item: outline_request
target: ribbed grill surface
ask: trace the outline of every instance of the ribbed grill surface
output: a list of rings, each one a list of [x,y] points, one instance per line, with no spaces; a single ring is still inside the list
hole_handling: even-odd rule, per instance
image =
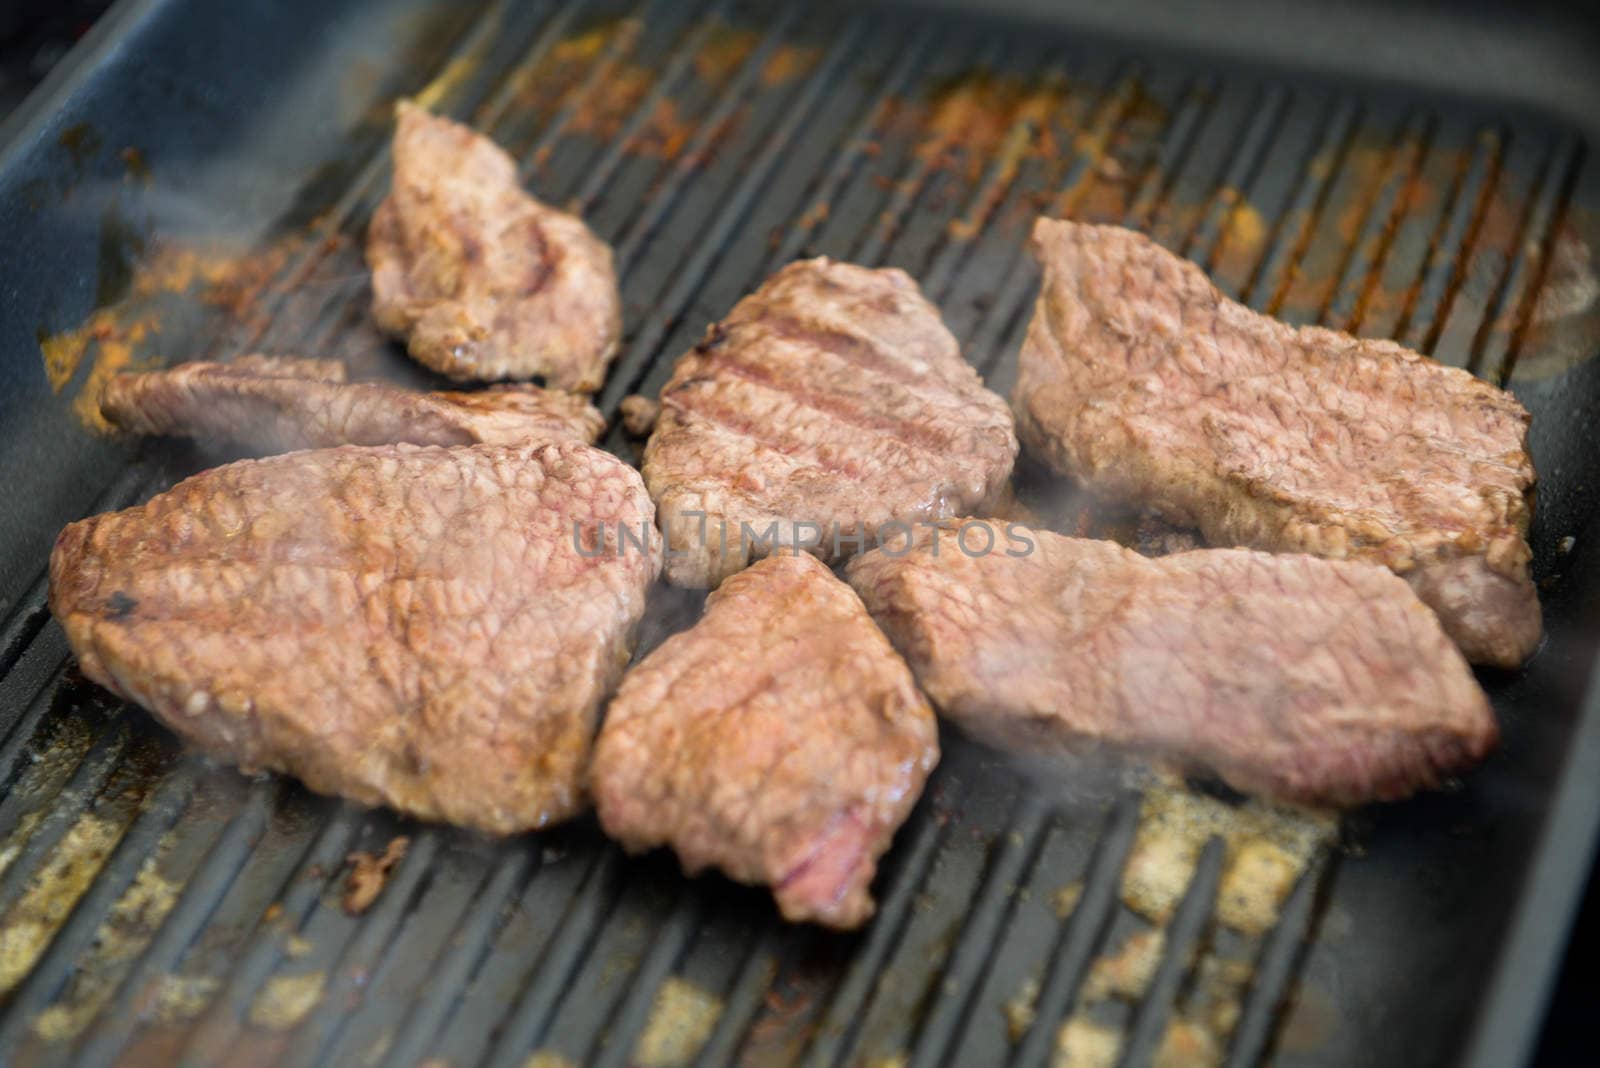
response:
[[[1324,843],[1294,875],[1278,923],[1243,932],[1218,905],[1235,853],[1217,836],[1183,857],[1170,913],[1157,924],[1130,906],[1130,855],[1152,834],[1148,798],[1117,775],[1021,769],[946,732],[946,759],[883,867],[876,919],[854,937],[783,926],[761,892],[680,876],[670,856],[626,859],[589,822],[499,844],[310,796],[289,781],[246,779],[188,756],[144,716],[80,680],[45,606],[43,577],[0,625],[0,1059],[11,1063],[586,1064],[684,1064],[1170,1064],[1338,1063],[1336,1052],[1284,1013],[1313,942],[1322,947],[1339,851]],[[727,3],[659,3],[510,5],[467,29],[444,66],[416,72],[415,91],[506,144],[541,197],[575,205],[617,249],[630,333],[599,402],[609,417],[629,392],[654,393],[704,326],[784,261],[806,253],[903,267],[918,276],[995,390],[1008,391],[1038,278],[1022,242],[1038,211],[1137,226],[1207,267],[1229,294],[1287,319],[1399,339],[1502,384],[1544,377],[1537,314],[1582,173],[1582,143],[1555,127],[1315,83],[1241,76],[1065,36],[885,13],[757,15]],[[262,350],[389,360],[369,323],[359,242],[389,173],[382,151],[340,186],[247,315],[190,338],[195,355]],[[411,848],[370,911],[352,918],[339,905],[346,855],[405,833]],[[96,507],[126,507],[170,483],[190,454],[153,445]],[[693,619],[696,599],[664,590],[646,644]],[[1164,934],[1141,979],[1116,983],[1112,969],[1155,930]],[[614,428],[606,446],[630,456],[637,447]],[[1225,811],[1235,802],[1192,796],[1192,805]],[[1437,1020],[1425,1044],[1455,1041]],[[1062,517],[1079,504],[1046,501]]]

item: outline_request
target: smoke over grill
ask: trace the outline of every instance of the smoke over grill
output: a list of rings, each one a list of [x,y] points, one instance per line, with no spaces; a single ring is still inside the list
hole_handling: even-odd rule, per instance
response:
[[[823,1064],[1138,1063],[1403,1063],[1457,1046],[1501,945],[1576,719],[1578,675],[1592,652],[1581,606],[1594,600],[1580,487],[1593,474],[1585,440],[1599,327],[1590,262],[1598,184],[1578,130],[1521,109],[1230,64],[1058,30],[872,6],[760,11],[723,3],[513,4],[425,19],[419,3],[393,3],[369,25],[307,2],[195,24],[218,41],[192,79],[214,79],[222,106],[202,161],[183,123],[210,107],[182,74],[147,107],[149,175],[113,187],[139,220],[268,211],[283,230],[228,258],[157,240],[129,257],[132,282],[110,308],[51,304],[95,257],[94,241],[22,278],[53,378],[30,363],[29,434],[1,463],[36,528],[7,537],[0,637],[0,1059],[21,1063],[169,1060],[389,1064]],[[387,130],[397,94],[469,122],[511,150],[530,191],[579,212],[615,250],[628,332],[597,403],[612,424],[604,445],[631,461],[639,448],[616,417],[625,396],[655,397],[702,330],[777,268],[803,254],[904,269],[917,279],[992,390],[1008,395],[1038,279],[1024,237],[1038,213],[1129,225],[1203,265],[1227,294],[1286,319],[1397,339],[1515,390],[1533,412],[1542,514],[1533,539],[1551,644],[1524,674],[1486,679],[1512,745],[1461,791],[1354,817],[1343,850],[1330,817],[1246,800],[1135,765],[1020,763],[944,731],[944,759],[873,886],[879,914],[856,936],[782,925],[765,894],[711,878],[683,880],[669,855],[626,861],[589,821],[501,844],[314,797],[284,779],[248,780],[184,754],[166,733],[75,675],[35,579],[56,528],[84,513],[127,507],[219,456],[168,442],[137,452],[87,434],[73,409],[100,367],[262,351],[344,359],[354,373],[431,386],[372,326],[360,237],[387,184]],[[1111,537],[1155,555],[1184,545],[1185,534],[1118,511],[1024,463],[1014,517],[1057,530]],[[342,907],[352,852],[378,857],[401,835],[411,840],[358,915]],[[637,656],[698,618],[702,594],[657,589]],[[141,26],[146,67],[174,63],[191,8],[173,0],[162,24]],[[60,90],[82,120],[133,121],[102,101]],[[139,71],[104,58],[99,91],[133,93]],[[98,179],[122,182],[121,135],[106,130]],[[70,154],[46,137],[37,157],[70,176]],[[50,191],[46,221],[90,209]],[[6,164],[0,186],[20,203],[21,164]]]

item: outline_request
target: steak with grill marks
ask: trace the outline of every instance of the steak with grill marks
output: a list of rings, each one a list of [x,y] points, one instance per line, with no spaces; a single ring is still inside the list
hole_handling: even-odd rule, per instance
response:
[[[402,102],[393,144],[393,189],[374,214],[368,235],[367,258],[372,274],[374,316],[382,328],[407,340],[410,354],[423,364],[456,380],[544,379],[552,387],[587,392],[599,389],[621,335],[621,304],[611,250],[576,216],[551,208],[522,190],[514,160],[490,140],[464,126]]]
[[[294,774],[314,790],[503,835],[540,827],[579,811],[598,708],[627,663],[630,637],[660,566],[659,539],[648,550],[617,545],[617,524],[648,527],[654,512],[636,472],[609,455],[577,442],[444,448],[401,445],[314,450],[230,464],[192,477],[141,506],[71,524],[58,538],[50,563],[50,603],[87,677],[147,708],[181,736],[228,763]],[[595,542],[602,522],[609,552]]]
[[[1511,395],[1458,369],[1448,368],[1390,341],[1364,339],[1316,327],[1295,328],[1246,308],[1219,293],[1199,268],[1126,229],[1040,219],[1033,233],[1034,251],[1045,271],[1044,286],[1024,344],[1013,402],[1025,446],[1093,490],[1149,504],[1177,523],[1198,528],[1209,543],[1298,552],[1384,564],[1407,579],[1472,661],[1507,667],[1519,665],[1535,648],[1543,631],[1527,541],[1535,476],[1527,445],[1528,413]]]
[[[884,527],[990,510],[1004,493],[1017,449],[1010,413],[1001,399],[985,389],[935,310],[906,273],[816,259],[791,263],[740,303],[679,361],[661,395],[661,410],[641,464],[670,545],[666,574],[674,584],[711,587],[764,554],[798,545],[831,562],[859,550],[853,536],[869,546]]]
[[[694,627],[667,640],[628,673],[609,709],[593,763],[592,788],[603,827],[632,851],[671,843],[690,874],[715,865],[739,881],[770,885],[785,918],[847,928],[864,923],[874,908],[868,892],[877,861],[910,811],[939,755],[935,717],[904,663],[873,624],[855,594],[810,555],[771,556],[725,582],[708,600],[704,616]]]
[[[343,365],[333,361],[247,355],[229,363],[191,362],[163,371],[118,374],[108,382],[100,402],[102,414],[118,429],[137,434],[178,435],[216,442],[232,442],[261,454],[349,444],[370,445],[406,442],[422,445],[511,444],[527,440],[596,440],[605,426],[600,414],[583,396],[519,383],[472,392],[419,392],[380,382],[346,383]]]
[[[1236,788],[1306,803],[1351,804],[1404,797],[1478,763],[1496,745],[1497,729],[1488,700],[1436,617],[1395,574],[1366,564],[1240,549],[1203,549],[1150,559],[1116,544],[973,520],[865,554],[849,564],[848,577],[939,710],[976,737],[1017,752],[1074,752],[1112,745],[1212,771]]]

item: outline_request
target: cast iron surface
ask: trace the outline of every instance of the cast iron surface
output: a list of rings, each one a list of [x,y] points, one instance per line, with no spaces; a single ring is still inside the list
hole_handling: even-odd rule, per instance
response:
[[[1541,85],[1501,90],[1489,55],[1483,83],[1418,69],[1295,67],[1288,51],[1253,66],[1199,38],[1024,11],[980,20],[906,5],[770,8],[729,3],[430,5],[413,0],[205,4],[190,0],[124,0],[7,128],[0,163],[0,840],[0,1061],[521,1065],[534,1053],[614,1065],[660,1053],[661,1026],[675,1023],[690,1064],[1048,1063],[1061,1020],[1085,1014],[1119,1038],[1122,1063],[1145,1063],[1194,1007],[1205,962],[1241,959],[1251,972],[1234,1025],[1213,1028],[1219,1062],[1296,1065],[1510,1063],[1525,1051],[1593,840],[1600,712],[1589,692],[1597,597],[1594,423],[1600,404],[1593,249],[1599,180],[1586,152],[1596,87],[1554,69]],[[81,399],[110,366],[260,350],[342,355],[361,371],[426,381],[370,329],[358,238],[386,182],[386,114],[396,95],[417,94],[507,144],[542,197],[576,204],[618,249],[630,334],[600,402],[660,388],[678,351],[774,267],[802,252],[899,265],[917,275],[995,388],[1008,390],[1036,279],[1021,243],[1035,211],[1132,224],[1208,266],[1225,290],[1286,318],[1397,338],[1512,387],[1533,411],[1540,498],[1534,545],[1550,640],[1524,672],[1484,677],[1506,730],[1503,750],[1455,790],[1350,816],[1343,839],[1300,879],[1272,931],[1247,936],[1216,919],[1221,844],[1202,850],[1144,996],[1084,1005],[1084,975],[1150,925],[1123,904],[1123,864],[1139,823],[1139,796],[1117,775],[1031,773],[946,731],[944,765],[883,866],[875,921],[852,937],[782,926],[762,892],[679,876],[670,856],[625,859],[588,822],[501,844],[312,797],[285,780],[249,780],[184,753],[161,728],[78,678],[42,599],[50,539],[71,518],[132,503],[221,458],[179,445],[117,443],[84,426]],[[353,918],[338,903],[345,855],[404,833],[412,846],[373,908]],[[694,618],[696,598],[662,592],[642,639],[645,647]],[[1067,490],[1028,471],[1028,493],[1054,516],[1079,513]],[[659,1013],[663,990],[708,995],[719,1011]],[[1064,919],[1051,903],[1075,883],[1082,892]],[[1004,1011],[1032,989],[1034,1021]]]

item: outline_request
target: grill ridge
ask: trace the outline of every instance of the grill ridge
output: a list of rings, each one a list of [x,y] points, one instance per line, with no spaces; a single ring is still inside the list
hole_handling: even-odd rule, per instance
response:
[[[1060,941],[1050,955],[1049,963],[1036,1003],[1034,1023],[1029,1027],[1016,1051],[1013,1063],[1021,1068],[1050,1064],[1055,1044],[1057,1023],[1066,1017],[1091,962],[1103,942],[1118,904],[1122,874],[1138,825],[1140,802],[1138,795],[1130,793],[1120,798],[1100,837],[1084,878],[1081,898],[1061,930]]]
[[[1019,799],[1007,833],[1003,835],[959,937],[943,969],[935,1002],[924,1016],[912,1046],[911,1068],[937,1068],[953,1054],[955,1043],[950,1041],[971,1015],[979,981],[1002,942],[1011,912],[1017,907],[1017,891],[1037,861],[1050,825],[1050,806],[1036,795],[1025,790]]]
[[[524,182],[539,172],[560,136],[567,130],[583,105],[596,95],[617,63],[637,46],[638,33],[625,30],[614,34],[583,80],[567,94],[562,105],[531,144],[515,153],[519,157],[518,174]],[[658,81],[658,90],[669,80],[675,83],[686,69],[685,57],[689,49],[697,47],[711,31],[712,25],[709,20],[690,31],[685,41],[674,49],[675,56]],[[646,109],[660,99],[657,91],[652,91],[633,111],[618,138],[630,137],[639,127],[648,113]],[[657,0],[642,0],[623,21],[624,27],[641,25],[657,9],[664,6]],[[492,123],[485,122],[477,127],[492,139],[505,117],[502,112]],[[726,9],[726,4],[714,4],[712,10],[718,14]],[[681,28],[681,22],[674,19],[673,28]]]
[[[733,1063],[740,1044],[761,1006],[763,998],[777,972],[780,948],[778,935],[770,927],[755,940],[740,969],[735,974],[726,1004],[715,1028],[696,1059],[703,1068],[712,1068]]]
[[[71,777],[54,796],[48,810],[35,809],[44,813],[33,833],[0,878],[0,915],[8,914],[17,903],[46,860],[118,770],[120,759],[130,746],[131,733],[125,724],[117,724],[99,735],[78,763]]]
[[[1560,225],[1571,199],[1583,157],[1582,144],[1569,134],[1559,141],[1551,168],[1551,178],[1543,183],[1523,232],[1539,234],[1534,242],[1519,242],[1518,276],[1516,288],[1520,289],[1515,320],[1504,353],[1491,379],[1502,386],[1509,381],[1535,310],[1546,276]]]
[[[592,1047],[583,1062],[601,1068],[626,1068],[636,1040],[645,1027],[659,987],[670,974],[694,936],[703,917],[704,901],[698,884],[689,881],[683,889],[648,953],[629,982],[628,991],[613,1014],[603,1022],[596,1037],[597,1049]]]
[[[555,1011],[585,951],[621,893],[622,851],[608,844],[571,903],[560,930],[540,961],[523,995],[503,1023],[496,1042],[485,1063],[510,1068],[521,1064],[528,1051],[536,1046]]]
[[[274,896],[288,922],[280,926],[265,916],[260,918],[238,963],[197,1021],[179,1059],[183,1065],[218,1063],[242,1024],[248,1007],[281,959],[290,930],[299,931],[318,904],[325,880],[316,873],[337,871],[359,830],[360,813],[350,805],[330,803],[332,818],[324,822]]]
[[[1286,116],[1292,96],[1286,88],[1274,81],[1260,87],[1254,116],[1241,133],[1240,140],[1230,155],[1226,170],[1221,177],[1218,192],[1208,206],[1198,227],[1191,231],[1180,247],[1181,255],[1204,265],[1209,273],[1214,269],[1217,247],[1225,226],[1239,209],[1244,190],[1251,186],[1264,165],[1265,159]]]
[[[581,213],[587,212],[601,196],[624,161],[626,150],[632,146],[656,107],[679,85],[727,11],[727,3],[716,3],[710,8],[680,45],[676,47],[673,59],[654,81],[651,89],[638,103],[628,121],[610,142],[604,153],[574,197]],[[545,163],[557,137],[564,129],[564,124],[553,124],[541,139],[541,143],[528,154],[530,170],[536,170]],[[586,95],[595,87],[586,85]],[[603,70],[597,66],[596,75]],[[572,117],[564,112],[564,119]],[[702,128],[713,124],[706,122]]]
[[[1105,145],[1131,113],[1141,70],[1137,63],[1128,62],[1095,106],[1088,125],[1091,152],[1079,153],[1064,179],[1062,191],[1055,200],[1054,214],[1065,216],[1093,174],[1093,154]],[[984,322],[975,329],[967,350],[976,354],[977,365],[986,378],[990,378],[1002,352],[1001,337],[1007,326],[1026,307],[1032,293],[1035,273],[1030,255],[1025,248],[1018,248]]]
[[[1475,374],[1480,374],[1490,358],[1487,354],[1490,338],[1506,313],[1508,305],[1515,302],[1513,292],[1526,268],[1527,236],[1536,225],[1541,212],[1541,201],[1551,185],[1558,170],[1563,143],[1558,140],[1552,142],[1542,155],[1532,186],[1532,192],[1520,213],[1512,242],[1505,252],[1492,295],[1473,335],[1469,351],[1467,367]]]
[[[631,339],[613,374],[630,367],[625,389],[607,387],[601,394],[601,409],[610,413],[637,384],[670,328],[685,311],[716,264],[733,233],[750,208],[751,203],[822,98],[829,79],[855,49],[862,28],[859,23],[854,23],[808,82],[782,125],[774,131],[738,186],[725,202],[724,207],[673,283],[656,307],[668,310],[650,314]]]
[[[498,86],[472,110],[472,125],[479,129],[490,129],[497,126],[515,99],[517,91],[560,42],[588,6],[588,0],[570,0],[556,6],[556,10],[549,16],[518,62],[498,80]]]
[[[1217,217],[1219,206],[1223,216],[1235,209],[1239,200],[1246,197],[1255,176],[1260,173],[1272,131],[1281,123],[1287,102],[1277,88],[1269,86],[1262,90],[1268,105],[1257,110],[1258,121],[1247,126],[1241,134],[1239,143],[1229,155],[1230,163],[1216,178],[1206,211],[1199,214],[1183,244],[1191,246],[1208,221]],[[1028,1063],[1027,1056],[1041,1057],[1040,1043],[1053,1040],[1056,1028],[1075,999],[1080,973],[1070,984],[1071,990],[1059,1007],[1041,995],[1039,1004],[1045,1007],[1038,1011],[1019,1054],[1022,1063]],[[1141,1021],[1156,1020],[1155,1024],[1142,1024],[1157,1029],[1156,1040],[1160,1039],[1159,1026],[1164,1023],[1182,973],[1181,968],[1169,985],[1153,985],[1141,1002],[1135,1025],[1135,1036]],[[1214,885],[1208,898],[1202,888],[1202,879],[1209,878],[1207,865],[1220,866],[1220,843],[1214,840],[1206,846],[1208,853],[1216,853],[1216,861],[1202,861],[1192,878],[1189,896],[1206,903],[1196,923],[1202,923],[1208,918],[1211,899],[1216,895]],[[1103,929],[1090,947],[1091,955],[1105,937]],[[1176,937],[1183,932],[1176,917],[1170,927]],[[1136,196],[1127,213],[1140,210],[1140,199]],[[1013,337],[1001,352],[1011,352],[1017,339]],[[1120,881],[1122,863],[1118,860],[1115,877]],[[1210,246],[1217,239],[1215,233],[1204,242]],[[1058,999],[1062,988],[1058,985],[1052,993]],[[1049,1039],[1034,1038],[1035,1033],[1047,1034]],[[1130,1058],[1123,1063],[1138,1064],[1142,1061]],[[1160,206],[1158,200],[1150,210],[1151,215]],[[1112,912],[1117,907],[1114,902],[1108,907]],[[1174,170],[1182,169],[1181,161]],[[1202,909],[1199,904],[1190,909]]]
[[[1351,243],[1337,285],[1327,294],[1318,319],[1323,325],[1353,333],[1358,330],[1372,289],[1378,283],[1382,264],[1391,246],[1408,191],[1416,184],[1422,163],[1431,148],[1437,122],[1431,114],[1417,114],[1404,124],[1386,165],[1384,177],[1363,210],[1363,219],[1356,237]],[[1363,259],[1371,260],[1365,270],[1360,266]]]
[[[619,262],[632,263],[676,202],[686,183],[722,126],[731,116],[781,42],[797,17],[799,8],[787,7],[767,32],[759,46],[744,63],[711,113],[700,123],[696,134],[670,167],[666,176],[654,189],[646,204],[616,241],[616,254]],[[612,370],[613,377],[622,368]],[[610,412],[610,404],[602,408]]]
[[[436,981],[410,1004],[404,1027],[395,1039],[383,1062],[396,1067],[414,1065],[426,1057],[428,1046],[457,1004],[493,940],[502,927],[504,914],[512,901],[538,873],[532,850],[519,849],[497,858],[493,875],[486,885],[478,906],[464,915],[452,938],[453,948],[438,970]]]
[[[1463,266],[1483,221],[1511,133],[1501,125],[1478,131],[1471,159],[1459,171],[1446,198],[1447,206],[1431,236],[1423,277],[1410,293],[1394,332],[1403,343],[1425,352],[1432,350],[1433,330],[1439,326],[1457,292],[1463,272]]]
[[[1240,1011],[1225,1064],[1227,1068],[1246,1068],[1261,1062],[1280,1020],[1278,1012],[1300,967],[1318,916],[1321,911],[1319,899],[1331,882],[1332,868],[1337,864],[1337,852],[1314,861],[1301,876],[1284,905],[1280,919],[1262,946],[1253,982]]]
[[[121,837],[113,853],[22,983],[14,990],[0,1025],[0,1056],[20,1043],[37,1013],[47,1005],[66,978],[74,960],[85,949],[105,914],[131,883],[144,859],[153,852],[161,836],[171,828],[187,805],[198,774],[197,762],[190,761],[166,777]]]
[[[1438,118],[1430,113],[1424,120],[1403,177],[1397,176],[1385,186],[1380,204],[1387,202],[1387,208],[1375,213],[1380,221],[1380,230],[1374,238],[1378,246],[1373,253],[1374,267],[1367,277],[1365,283],[1354,296],[1354,306],[1350,307],[1348,294],[1341,293],[1335,304],[1337,318],[1329,320],[1340,324],[1339,328],[1353,334],[1360,333],[1373,297],[1381,282],[1384,267],[1387,263],[1406,214],[1406,207],[1419,185],[1423,166],[1434,145],[1438,129]],[[1364,234],[1363,244],[1370,239]]]
[[[129,970],[101,1012],[99,1025],[81,1040],[73,1053],[79,1062],[87,1064],[110,1064],[137,1026],[136,1003],[146,984],[160,974],[172,970],[209,918],[214,909],[241,870],[264,831],[271,812],[281,793],[281,782],[275,778],[252,782],[245,806],[229,822],[195,875],[189,880],[180,899],[161,928]]]
[[[1340,97],[1331,107],[1327,131],[1319,148],[1307,161],[1303,174],[1308,181],[1301,186],[1289,216],[1298,219],[1292,238],[1277,246],[1275,252],[1266,257],[1246,290],[1246,300],[1253,296],[1257,285],[1273,275],[1278,277],[1277,284],[1271,288],[1263,312],[1277,316],[1287,298],[1297,265],[1303,261],[1330,201],[1336,177],[1343,169],[1355,146],[1356,136],[1365,113],[1359,104]]]
[[[1224,850],[1221,839],[1214,837],[1205,844],[1185,896],[1168,926],[1160,964],[1135,1014],[1119,1064],[1125,1068],[1134,1068],[1151,1062],[1163,1038],[1166,1024],[1183,978],[1197,955],[1203,931],[1210,921],[1223,866]]]
[[[316,1063],[322,1053],[338,1041],[342,1024],[349,1018],[351,1002],[360,995],[368,974],[377,970],[391,942],[391,935],[403,921],[432,866],[440,846],[441,830],[427,827],[413,836],[405,857],[389,875],[383,893],[352,931],[327,970],[328,978],[319,1004],[299,1027],[286,1055],[287,1063]]]
[[[904,839],[909,831],[909,840],[897,842],[895,852],[900,854],[899,864],[876,892],[879,902],[877,915],[854,952],[851,966],[833,992],[826,1013],[815,1029],[804,1062],[809,1068],[823,1068],[836,1063],[854,1033],[858,1007],[865,1001],[880,973],[881,965],[904,932],[913,897],[924,881],[949,828],[938,819],[922,818],[901,831]],[[958,807],[966,792],[966,783],[948,784],[952,805]]]

